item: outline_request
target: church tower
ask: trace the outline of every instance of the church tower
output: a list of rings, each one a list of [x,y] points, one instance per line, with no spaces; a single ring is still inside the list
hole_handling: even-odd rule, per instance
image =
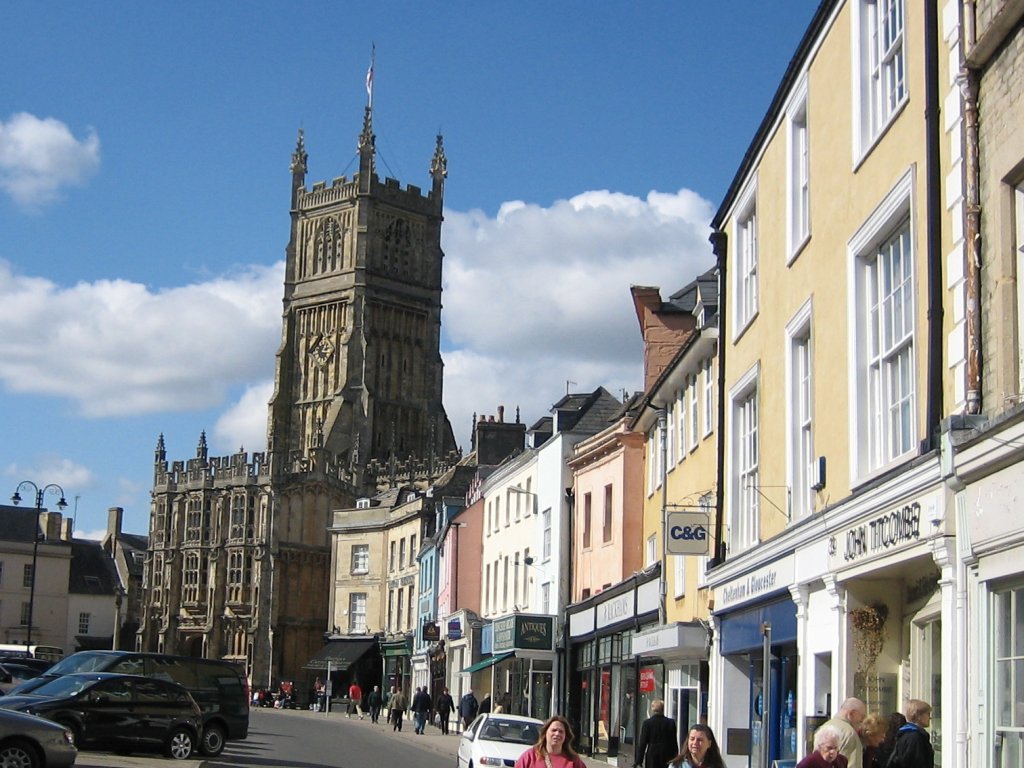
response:
[[[453,432],[442,403],[443,368],[440,353],[443,193],[447,167],[442,138],[438,135],[430,168],[430,191],[376,176],[372,107],[367,105],[358,142],[359,170],[351,180],[344,177],[306,187],[307,151],[301,130],[291,159],[290,230],[286,253],[281,343],[276,356],[274,391],[269,404],[267,452],[210,458],[203,434],[192,460],[168,462],[162,434],[155,453],[145,608],[138,641],[140,649],[235,660],[245,664],[253,685],[268,686],[284,679],[304,679],[303,665],[321,648],[329,624],[332,575],[328,531],[335,510],[354,508],[356,499],[398,485],[427,487],[459,459]]]

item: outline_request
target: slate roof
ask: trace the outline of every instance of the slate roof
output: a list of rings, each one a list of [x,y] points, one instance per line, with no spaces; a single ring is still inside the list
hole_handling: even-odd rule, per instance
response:
[[[8,505],[0,505],[0,540],[4,541],[32,543],[34,536],[39,529],[38,513],[34,507],[28,507]]]
[[[115,595],[119,582],[112,559],[102,546],[101,542],[84,539],[73,539],[70,543],[72,555],[69,571],[69,581],[68,590],[70,594],[103,595]]]
[[[588,394],[568,394],[552,406],[552,411],[558,414],[558,431],[569,431],[596,434],[614,421],[621,410],[622,403],[602,386]]]

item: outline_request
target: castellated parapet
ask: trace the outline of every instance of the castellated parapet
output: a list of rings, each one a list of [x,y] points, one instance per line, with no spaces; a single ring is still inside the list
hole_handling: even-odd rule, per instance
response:
[[[388,177],[382,183],[376,174],[371,174],[371,194],[377,203],[391,204],[408,211],[425,214],[436,213],[442,202],[431,192],[424,194],[420,186],[408,183],[404,188],[398,180]],[[297,189],[297,207],[300,211],[311,212],[320,208],[355,199],[359,191],[359,174],[351,180],[344,176],[333,178],[329,187],[325,181],[314,182],[311,189],[301,188]]]

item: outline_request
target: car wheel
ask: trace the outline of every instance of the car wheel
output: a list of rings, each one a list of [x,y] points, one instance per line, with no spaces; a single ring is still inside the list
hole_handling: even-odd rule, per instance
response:
[[[178,760],[184,760],[189,758],[194,750],[195,746],[195,738],[190,730],[184,727],[180,727],[173,730],[167,740],[165,747],[165,752],[168,757]]]
[[[38,756],[29,744],[18,740],[13,740],[0,747],[0,764],[6,768],[38,768],[41,764]]]
[[[203,755],[210,757],[216,757],[223,751],[225,744],[225,733],[223,727],[215,724],[210,724],[204,728],[203,734],[201,739],[200,750]]]

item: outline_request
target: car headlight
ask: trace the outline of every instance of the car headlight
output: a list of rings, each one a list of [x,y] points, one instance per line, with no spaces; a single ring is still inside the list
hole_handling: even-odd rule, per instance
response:
[[[482,765],[486,765],[499,766],[504,765],[504,759],[499,757],[485,756],[481,756],[479,759],[479,763]]]
[[[67,744],[73,747],[75,746],[73,733],[66,729],[63,732],[64,739]]]

